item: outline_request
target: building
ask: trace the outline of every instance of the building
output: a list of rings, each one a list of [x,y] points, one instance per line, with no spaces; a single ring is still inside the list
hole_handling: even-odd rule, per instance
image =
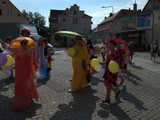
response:
[[[158,34],[160,29],[160,0],[148,0],[148,1],[143,10],[137,10],[137,6],[136,2],[133,6],[133,10],[129,9],[128,10],[124,9],[121,10],[114,14],[112,14],[108,17],[104,17],[106,18],[94,29],[94,33],[93,37],[94,41],[96,41],[100,42],[107,39],[109,37],[114,36],[123,38],[126,42],[132,41],[134,42],[137,49],[149,50],[151,42],[153,41],[157,41],[157,42],[160,47],[160,34]]]
[[[18,29],[21,23],[22,24],[28,24],[28,22],[20,11],[8,0],[0,0],[0,39],[4,39],[3,40],[7,37],[14,38],[18,36],[20,32],[20,29]]]
[[[150,48],[150,44],[154,41],[157,41],[157,43],[160,47],[160,36],[159,32],[160,28],[160,0],[148,0],[148,1],[143,10],[141,14],[140,16],[139,14],[138,20],[137,29],[143,31],[141,34],[142,38],[141,37],[142,41],[141,43],[144,47],[144,48],[148,49]]]
[[[133,10],[129,9],[122,9],[116,13],[110,13],[109,17],[105,17],[105,18],[97,27],[96,29],[95,27],[94,33],[94,37],[92,38],[97,39],[98,39],[98,42],[106,41],[107,39],[107,38],[115,36],[113,37],[122,37],[124,40],[129,41],[134,39],[129,37],[130,35],[128,34],[134,34],[130,31],[135,31],[136,29],[136,18],[137,14],[141,11],[137,11],[137,8],[134,4],[134,8]]]
[[[19,23],[28,24],[28,22],[19,10],[8,0],[0,0],[0,23]]]
[[[54,44],[58,46],[64,45],[66,40],[59,39],[56,37],[55,36],[55,32],[64,30],[65,31],[71,31],[76,32],[83,35],[84,37],[88,37],[90,35],[91,31],[91,27],[92,23],[91,21],[92,17],[84,13],[84,11],[81,11],[77,5],[75,3],[74,5],[69,8],[68,8],[65,10],[51,10],[50,12],[50,16],[49,20],[50,24],[51,34],[52,37],[51,38]]]
[[[93,31],[92,41],[95,43],[100,43],[104,41],[109,37],[113,35],[113,33],[111,33],[112,25],[113,25],[113,21],[117,14],[113,14],[111,13],[109,17],[105,17],[104,19]]]

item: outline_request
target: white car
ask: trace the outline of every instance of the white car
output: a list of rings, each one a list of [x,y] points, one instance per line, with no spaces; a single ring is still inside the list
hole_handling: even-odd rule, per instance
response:
[[[54,55],[55,54],[55,50],[52,44],[48,43],[48,47],[52,50],[50,51],[51,55]]]

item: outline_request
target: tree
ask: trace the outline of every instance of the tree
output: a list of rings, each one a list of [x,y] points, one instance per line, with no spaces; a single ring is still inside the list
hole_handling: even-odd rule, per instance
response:
[[[22,10],[22,13],[27,20],[28,20],[29,24],[34,25],[37,29],[39,34],[45,37],[49,37],[49,28],[45,26],[46,20],[45,22],[45,17],[40,14],[41,13],[36,12],[32,13],[33,12],[26,12],[26,10]]]

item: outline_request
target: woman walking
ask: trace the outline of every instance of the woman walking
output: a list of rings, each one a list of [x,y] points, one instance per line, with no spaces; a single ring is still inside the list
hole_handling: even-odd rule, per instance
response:
[[[111,90],[113,89],[115,93],[115,98],[117,99],[118,96],[120,92],[118,88],[116,83],[118,75],[118,73],[112,73],[108,70],[108,66],[111,60],[113,60],[117,62],[118,62],[118,58],[119,58],[117,54],[116,53],[116,48],[115,50],[116,46],[116,41],[114,39],[110,39],[109,42],[109,52],[107,56],[106,63],[106,69],[104,77],[105,81],[104,79],[104,84],[106,88],[106,96],[104,101],[102,102],[106,103],[106,102],[110,104],[110,102]]]

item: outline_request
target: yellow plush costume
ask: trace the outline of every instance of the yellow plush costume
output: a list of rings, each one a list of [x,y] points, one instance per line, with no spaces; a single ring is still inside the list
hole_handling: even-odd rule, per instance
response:
[[[72,57],[72,61],[73,73],[71,85],[72,89],[77,89],[84,88],[87,84],[87,79],[86,74],[87,74],[83,67],[82,66],[82,61],[84,60],[86,63],[87,66],[89,63],[89,59],[87,47],[85,45],[81,47],[77,45],[74,45],[73,47],[75,51],[75,55],[74,56],[70,56]]]

